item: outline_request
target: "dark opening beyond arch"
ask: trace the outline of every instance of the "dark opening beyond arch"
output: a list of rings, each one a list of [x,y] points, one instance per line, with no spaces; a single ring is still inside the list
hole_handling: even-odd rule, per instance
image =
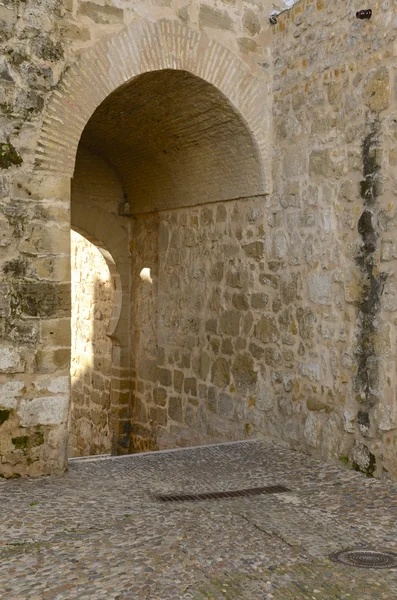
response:
[[[186,71],[162,70],[143,74],[122,86],[106,98],[93,114],[83,132],[80,144],[95,154],[100,154],[117,172],[130,202],[133,214],[182,206],[191,206],[204,203],[256,195],[263,192],[261,163],[255,143],[243,119],[221,92],[212,85]]]

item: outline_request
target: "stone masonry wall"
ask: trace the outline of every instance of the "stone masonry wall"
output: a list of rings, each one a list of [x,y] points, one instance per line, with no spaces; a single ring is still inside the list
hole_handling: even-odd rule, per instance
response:
[[[111,275],[105,260],[99,250],[82,236],[72,230],[71,236],[72,302],[72,314],[71,407],[69,422],[69,456],[84,456],[107,453],[111,451],[111,435],[110,430],[112,342],[107,335],[113,308],[114,287]]]
[[[200,74],[215,76],[230,59],[231,68],[218,83],[231,82],[235,56],[262,85],[258,102],[266,115],[273,103],[273,132],[267,142],[273,150],[273,176],[265,185],[271,195],[196,208],[169,210],[134,217],[131,239],[113,240],[122,257],[129,242],[134,264],[125,259],[123,292],[129,300],[128,273],[132,273],[133,353],[120,353],[117,402],[124,398],[125,441],[132,427],[131,450],[257,436],[268,437],[325,459],[345,463],[369,475],[397,477],[396,392],[397,257],[396,244],[396,108],[397,4],[391,0],[374,0],[371,21],[356,20],[355,12],[363,7],[358,0],[301,0],[270,29],[268,19],[273,3],[164,1],[4,0],[0,7],[0,268],[1,272],[0,331],[0,472],[7,477],[61,472],[66,468],[67,424],[69,404],[70,328],[70,165],[63,171],[86,108],[102,101],[101,90],[124,70],[127,60],[108,65],[109,71],[94,70],[93,83],[74,84],[82,100],[77,106],[60,85],[72,72],[87,73],[73,69],[87,51],[132,23],[148,22],[134,59],[144,72],[157,67],[156,40],[144,41],[148,31],[159,32],[153,25],[165,19],[164,31],[171,32],[166,63],[178,58],[178,27],[185,24],[186,60],[192,55],[187,42],[192,31],[205,32],[207,65],[200,65]],[[251,101],[245,106],[245,88],[235,83],[232,91],[254,126],[265,122]],[[212,41],[231,51],[214,64]],[[110,43],[104,61],[115,47],[122,55],[125,39]],[[112,225],[111,232],[130,236],[129,226]],[[90,222],[82,202],[78,218]],[[126,335],[129,319],[125,316],[122,326]],[[53,113],[43,116],[51,100]],[[45,137],[45,153],[37,142]],[[131,382],[125,381],[132,361]],[[106,234],[104,218],[98,230]],[[263,93],[273,82],[273,93]]]
[[[396,45],[396,4],[391,2],[372,2],[373,19],[361,22],[355,15],[363,6],[356,1],[329,3],[322,0],[304,0],[279,18],[274,37],[274,143],[273,194],[269,217],[273,224],[270,240],[279,240],[279,250],[270,266],[274,273],[295,278],[303,286],[291,309],[281,304],[276,320],[290,323],[290,334],[282,338],[281,354],[290,353],[293,379],[292,389],[279,400],[281,437],[293,446],[329,460],[338,460],[369,474],[397,476],[396,449],[396,280],[395,225]],[[286,373],[290,368],[285,358],[277,365],[277,372]]]
[[[133,449],[159,448],[226,441],[278,433],[276,393],[270,386],[272,366],[281,359],[279,350],[280,328],[274,314],[275,282],[282,278],[267,271],[265,244],[268,228],[265,196],[165,212],[134,218],[133,233],[134,242],[132,287],[133,293],[132,307],[134,327],[134,371],[136,375],[133,405]],[[283,281],[283,294],[291,303],[299,292],[299,281]],[[292,386],[290,374],[286,373],[279,382],[288,389]]]
[[[143,246],[132,280],[136,281],[142,267],[150,266],[152,279],[141,282],[142,296],[135,295],[136,353],[137,380],[133,431],[140,438],[153,438],[160,447],[240,438],[251,435],[275,439],[321,458],[346,464],[369,475],[396,477],[396,329],[396,257],[393,234],[395,217],[394,176],[395,83],[394,64],[396,32],[390,3],[375,5],[373,22],[357,21],[358,1],[329,6],[320,0],[299,2],[292,10],[280,16],[274,38],[274,128],[273,194],[257,204],[256,227],[245,229],[244,202],[240,202],[234,230],[232,212],[227,213],[223,235],[216,230],[214,208],[161,214],[137,222],[135,247]],[[229,268],[234,269],[244,293],[233,295]],[[242,253],[248,239],[258,254],[253,262]],[[147,329],[139,324],[145,305],[150,313]],[[144,231],[150,231],[150,251],[145,256]],[[262,303],[255,312],[252,307],[259,297]],[[216,261],[219,280],[214,275]]]

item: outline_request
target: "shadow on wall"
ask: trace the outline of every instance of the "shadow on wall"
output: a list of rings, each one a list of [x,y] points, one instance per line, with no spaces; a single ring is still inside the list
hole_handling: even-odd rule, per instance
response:
[[[111,453],[112,437],[110,429],[111,395],[112,342],[108,334],[115,299],[116,283],[110,272],[105,259],[98,248],[78,233],[71,231],[72,302],[71,410],[69,421],[69,457]]]

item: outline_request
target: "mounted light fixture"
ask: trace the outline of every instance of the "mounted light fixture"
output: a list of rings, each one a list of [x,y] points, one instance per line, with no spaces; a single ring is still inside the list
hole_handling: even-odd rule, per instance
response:
[[[366,19],[370,19],[372,15],[372,10],[370,9],[366,9],[368,10],[362,10],[357,12],[356,15],[357,18],[362,20]]]

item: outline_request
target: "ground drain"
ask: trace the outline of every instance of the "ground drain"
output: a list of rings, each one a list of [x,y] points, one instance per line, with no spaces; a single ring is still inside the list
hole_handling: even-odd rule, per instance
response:
[[[392,552],[371,550],[351,549],[353,550],[345,550],[334,553],[329,557],[335,562],[341,563],[345,565],[361,568],[374,569],[380,569],[393,568],[397,567],[397,554]]]
[[[274,485],[265,487],[251,488],[239,490],[216,492],[211,492],[195,494],[190,494],[174,495],[176,494],[159,495],[155,496],[156,500],[163,502],[177,502],[192,501],[211,500],[241,497],[255,496],[265,494],[277,494],[291,491],[289,489],[281,485]]]

